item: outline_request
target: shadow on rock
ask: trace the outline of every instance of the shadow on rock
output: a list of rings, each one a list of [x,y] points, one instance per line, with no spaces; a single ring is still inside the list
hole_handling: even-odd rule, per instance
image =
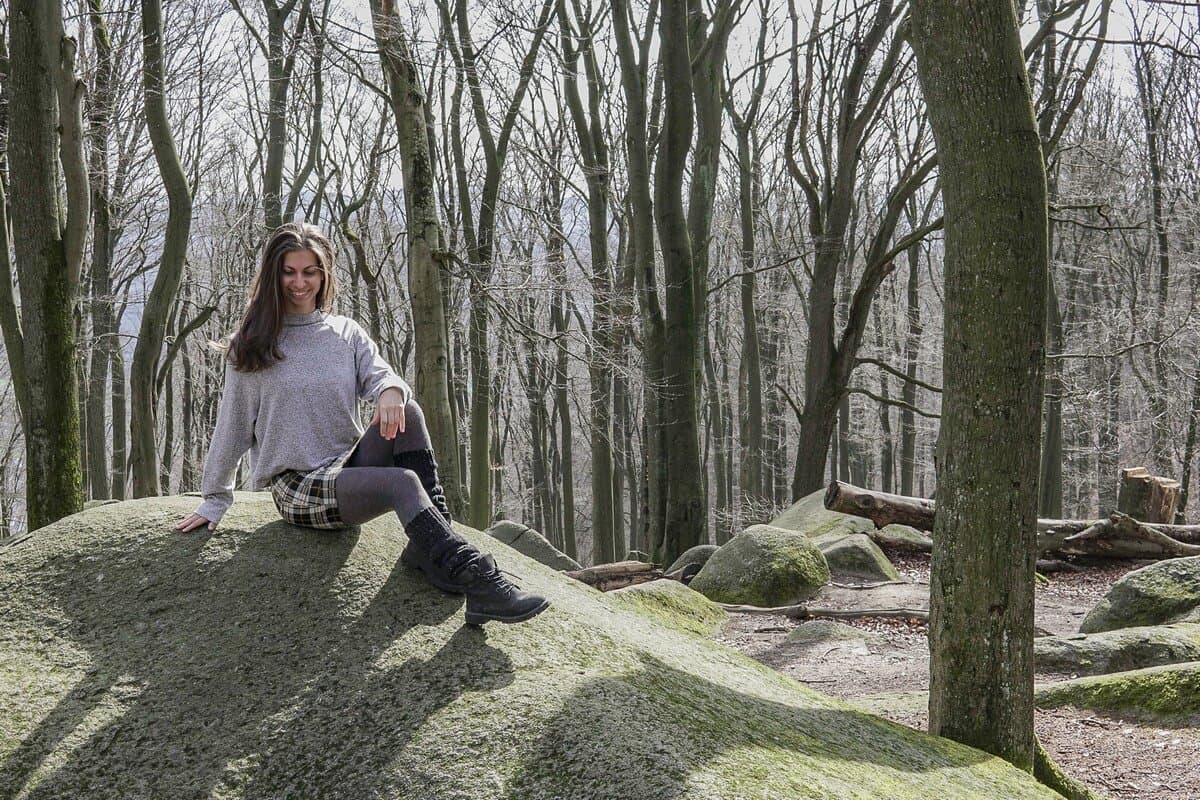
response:
[[[482,631],[462,628],[429,658],[387,651],[409,628],[442,623],[461,606],[461,599],[442,594],[394,560],[399,548],[359,547],[358,529],[334,533],[302,531],[277,521],[252,531],[212,536],[156,535],[134,545],[120,534],[99,547],[73,551],[58,546],[28,575],[25,590],[41,592],[63,621],[55,636],[84,651],[91,664],[83,678],[0,765],[0,797],[11,797],[32,784],[28,797],[206,797],[221,788],[246,796],[283,796],[293,787],[336,787],[344,797],[372,794],[382,771],[429,715],[464,691],[492,688],[512,679],[507,655],[485,645]]]

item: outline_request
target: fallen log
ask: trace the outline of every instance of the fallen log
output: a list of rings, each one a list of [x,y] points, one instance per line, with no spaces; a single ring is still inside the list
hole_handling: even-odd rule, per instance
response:
[[[864,609],[836,609],[810,606],[803,604],[773,607],[761,607],[745,605],[718,603],[726,611],[742,613],[766,615],[782,615],[798,619],[830,618],[835,619],[900,618],[928,621],[929,612],[922,609],[898,608]]]
[[[1070,520],[1038,519],[1037,546],[1041,554],[1088,556],[1127,559],[1160,559],[1200,555],[1200,525],[1174,525],[1162,523],[1143,523],[1118,512],[1106,520]],[[825,507],[830,510],[865,517],[881,528],[894,523],[903,524],[927,532],[932,532],[935,514],[935,501],[872,491],[834,480],[825,493]],[[898,539],[876,532],[869,535],[881,546],[920,552],[926,549],[923,544]]]
[[[673,576],[667,575],[652,563],[636,561],[621,561],[577,570],[563,571],[565,575],[587,584],[603,592]]]

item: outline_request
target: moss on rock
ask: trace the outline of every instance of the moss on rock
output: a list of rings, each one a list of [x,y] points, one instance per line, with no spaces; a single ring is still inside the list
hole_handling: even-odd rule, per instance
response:
[[[1200,661],[1200,624],[1175,624],[1171,625],[1128,628],[1091,634],[1040,637],[1034,640],[1035,660],[1039,671],[1093,675],[1134,670],[1159,665]]]
[[[868,519],[829,510],[824,507],[824,489],[812,493],[799,500],[768,523],[772,527],[791,531],[814,537],[834,533],[865,533],[875,529],[874,523]]]
[[[882,550],[865,534],[851,534],[827,533],[814,540],[826,559],[831,575],[835,577],[869,581],[886,581],[899,580],[899,574]]]
[[[928,798],[932,787],[945,800],[1053,798],[1031,776],[987,754],[880,720],[811,690],[713,641],[665,626],[463,525],[456,528],[554,603],[546,613],[523,625],[464,626],[461,598],[435,591],[397,560],[405,540],[393,518],[341,532],[302,530],[279,521],[267,495],[242,493],[216,533],[177,534],[170,526],[195,508],[194,498],[153,498],[103,506],[45,527],[25,542],[0,553],[0,797],[326,797],[451,800],[649,797],[755,800],[773,798]]]
[[[830,572],[823,555],[812,540],[802,535],[765,525],[754,525],[732,539],[716,551],[693,579],[690,586],[716,602],[735,603],[770,607],[799,601],[811,597],[829,580]]]
[[[1042,686],[1035,692],[1038,707],[1054,707],[1070,705],[1086,708],[1108,710],[1139,710],[1162,715],[1187,715],[1200,713],[1200,661],[1186,664],[1160,666],[1106,675],[1081,678]]]
[[[728,613],[718,605],[701,594],[676,580],[661,579],[619,589],[608,593],[608,597],[635,611],[649,616],[672,627],[706,636],[714,633],[728,618]]]
[[[1079,628],[1082,633],[1091,633],[1129,627],[1144,626],[1178,621],[1200,606],[1200,556],[1160,561],[1129,573],[1119,579],[1088,614]]]

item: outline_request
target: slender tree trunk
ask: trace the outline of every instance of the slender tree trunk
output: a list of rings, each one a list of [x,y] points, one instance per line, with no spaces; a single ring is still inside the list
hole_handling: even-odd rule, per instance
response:
[[[423,79],[412,56],[392,0],[370,0],[374,32],[387,82],[392,111],[399,136],[408,232],[408,275],[415,343],[416,392],[421,403],[440,468],[439,472],[452,514],[460,517],[467,509],[460,465],[461,452],[451,406],[450,346],[446,313],[446,286],[443,276],[446,249],[437,211],[436,181],[433,170]]]
[[[916,0],[912,13],[912,43],[939,153],[946,220],[944,385],[931,585],[930,648],[931,652],[930,731],[991,752],[1029,771],[1033,763],[1033,593],[1048,253],[1046,179],[1013,5],[982,0]]]
[[[902,386],[901,398],[904,405],[901,410],[900,493],[906,496],[914,496],[915,483],[917,434],[915,414],[911,409],[916,407],[918,362],[923,330],[921,322],[920,295],[919,248],[915,247],[908,251],[908,275],[906,289],[907,327],[904,346],[906,380]],[[916,215],[909,215],[910,223]]]
[[[75,41],[65,38],[60,5],[33,0],[15,0],[8,20],[12,46],[8,87],[10,117],[21,122],[9,131],[9,165],[12,194],[11,220],[20,294],[20,324],[25,376],[26,508],[30,531],[81,509],[80,425],[75,374],[77,356],[74,319],[89,212],[88,178],[84,159],[81,109],[84,86],[74,77]],[[59,201],[60,173],[66,182],[66,219]]]
[[[1063,451],[1062,396],[1064,385],[1062,379],[1062,361],[1054,358],[1046,364],[1046,383],[1045,420],[1040,462],[1039,515],[1044,518],[1063,518]],[[1046,329],[1047,347],[1051,352],[1061,352],[1064,344],[1063,322],[1054,277],[1051,273],[1048,278],[1047,317]]]
[[[141,0],[142,15],[144,102],[148,133],[167,194],[169,209],[162,254],[153,286],[144,306],[130,376],[132,394],[130,427],[134,498],[160,494],[157,454],[155,450],[157,393],[156,382],[168,318],[181,282],[192,215],[191,191],[179,159],[168,121],[165,95],[162,8],[160,0]]]
[[[743,336],[740,368],[745,378],[741,383],[743,400],[741,406],[739,487],[744,501],[754,507],[761,506],[764,496],[763,463],[765,459],[764,436],[763,382],[756,302],[755,249],[755,216],[757,188],[755,154],[751,147],[750,125],[754,119],[749,119],[746,125],[737,126],[739,178],[739,212],[741,236],[741,265],[743,273],[739,280],[741,317]]]

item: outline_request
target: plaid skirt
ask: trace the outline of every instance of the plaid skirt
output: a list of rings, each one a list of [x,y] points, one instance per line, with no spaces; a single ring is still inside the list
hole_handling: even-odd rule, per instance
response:
[[[356,441],[349,449],[308,472],[289,470],[279,473],[271,479],[270,488],[274,502],[283,519],[295,525],[319,529],[340,529],[348,527],[342,520],[338,511],[335,489],[336,478],[357,445]]]

